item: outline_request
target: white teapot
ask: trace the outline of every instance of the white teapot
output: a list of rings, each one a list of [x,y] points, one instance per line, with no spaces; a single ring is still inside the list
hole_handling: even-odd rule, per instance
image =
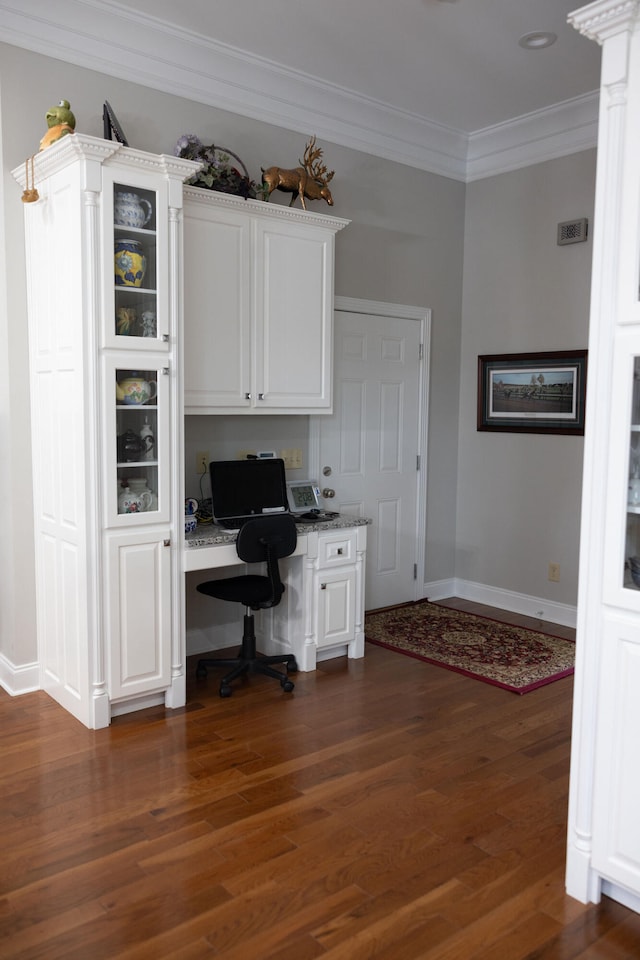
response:
[[[123,514],[131,514],[143,512],[149,510],[152,504],[152,494],[148,489],[138,492],[132,491],[129,487],[125,487],[120,493],[118,497],[118,513]]]
[[[154,511],[158,509],[158,501],[157,494],[147,486],[147,479],[132,477],[127,481],[129,489],[133,495],[142,498],[143,505],[142,509],[146,511]]]
[[[153,209],[151,203],[145,199],[132,192],[116,192],[115,196],[114,213],[114,221],[116,225],[138,228],[144,227],[149,221],[153,214]]]

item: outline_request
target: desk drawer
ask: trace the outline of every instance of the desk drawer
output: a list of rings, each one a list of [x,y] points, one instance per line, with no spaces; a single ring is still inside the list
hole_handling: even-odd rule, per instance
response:
[[[320,534],[318,540],[318,569],[328,569],[346,564],[354,564],[356,557],[356,539],[357,535],[355,531],[338,530]]]

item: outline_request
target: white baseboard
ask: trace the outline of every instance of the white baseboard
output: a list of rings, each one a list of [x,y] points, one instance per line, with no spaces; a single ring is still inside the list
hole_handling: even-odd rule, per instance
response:
[[[573,606],[473,582],[454,578],[424,584],[424,596],[431,600],[435,601],[455,596],[464,599],[496,607],[508,611],[575,628],[577,620],[577,608]]]
[[[112,718],[125,715],[130,713],[165,704],[165,692],[160,692],[113,703],[110,704],[110,713]]]
[[[607,896],[631,910],[640,913],[640,895],[607,880],[602,880],[602,894]]]
[[[11,663],[4,655],[0,653],[0,685],[9,695],[14,696],[36,691],[41,689],[39,664],[35,662],[17,666]]]

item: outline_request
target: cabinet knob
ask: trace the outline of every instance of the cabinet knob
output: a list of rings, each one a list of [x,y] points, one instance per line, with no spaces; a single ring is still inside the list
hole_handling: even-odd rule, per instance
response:
[[[258,395],[258,399],[260,400],[264,400],[265,398],[265,397],[264,393],[259,393]]]
[[[336,552],[338,554],[336,555],[342,556],[343,554],[343,548],[338,548]]]
[[[326,590],[327,583],[321,583],[320,585],[320,589],[322,590]]]
[[[163,545],[166,547],[170,547],[171,545],[171,541],[170,539],[166,539],[163,541]]]
[[[162,336],[162,341],[165,342],[169,342],[169,335],[168,333],[164,333]]]
[[[170,368],[168,367],[163,367],[162,370],[163,375],[168,376],[170,372]]]
[[[251,394],[250,392],[246,392],[245,395],[245,399],[250,400],[252,395]]]

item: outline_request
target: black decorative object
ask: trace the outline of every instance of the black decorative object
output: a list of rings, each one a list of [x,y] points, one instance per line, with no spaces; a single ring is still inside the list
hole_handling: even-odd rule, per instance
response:
[[[124,146],[129,146],[128,142],[111,106],[106,99],[103,106],[103,137],[107,140],[115,140]]]

